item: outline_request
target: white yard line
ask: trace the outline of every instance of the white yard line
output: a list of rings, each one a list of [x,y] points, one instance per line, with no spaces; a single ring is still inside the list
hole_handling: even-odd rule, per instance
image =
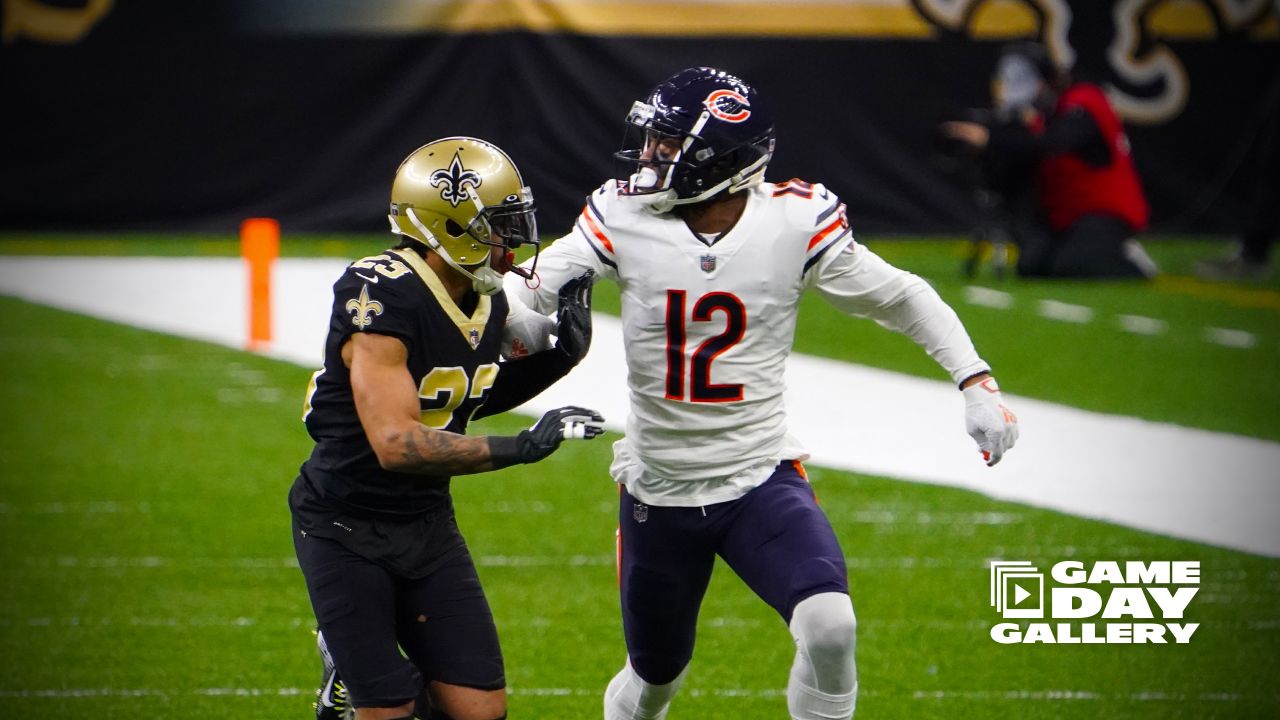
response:
[[[1280,695],[1272,694],[1248,695],[1232,692],[1206,692],[1192,693],[1159,691],[1120,692],[1071,689],[1021,690],[944,690],[882,691],[864,687],[858,693],[860,698],[909,698],[919,701],[1043,701],[1055,703],[1064,701],[1217,702],[1232,703],[1247,700],[1274,702],[1280,701]],[[275,688],[213,687],[189,689],[86,687],[69,688],[0,690],[0,698],[40,698],[53,699],[119,697],[173,697],[194,696],[251,698],[311,696],[315,688],[282,687]],[[686,687],[679,692],[682,697],[755,700],[786,697],[785,688],[710,688]],[[599,697],[603,692],[604,687],[523,687],[514,685],[507,688],[507,695],[519,697]]]
[[[907,480],[965,488],[996,497],[1173,536],[1280,558],[1280,443],[1090,412],[1012,395],[1007,398],[1022,420],[1022,436],[1016,449],[996,468],[985,468],[963,428],[963,402],[951,384],[819,358],[793,354],[788,367],[787,399],[791,432],[809,446],[812,464]],[[8,257],[0,265],[0,293],[155,330],[243,348],[246,334],[246,290],[242,262],[237,259]],[[332,283],[347,263],[332,259],[290,259],[279,262],[275,271],[275,340],[267,354],[309,367],[318,366],[328,322]],[[627,414],[627,394],[619,320],[597,314],[592,352],[579,368],[520,411],[533,415],[564,404],[588,403],[605,415],[609,429],[622,431]],[[1054,312],[1078,318],[1082,312],[1058,308]],[[1005,385],[1016,390],[1017,379],[1005,377]]]

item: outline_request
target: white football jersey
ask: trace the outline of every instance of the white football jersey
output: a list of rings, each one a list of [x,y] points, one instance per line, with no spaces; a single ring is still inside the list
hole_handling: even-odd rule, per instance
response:
[[[821,185],[795,181],[751,187],[743,214],[731,229],[712,241],[696,234],[675,214],[654,214],[612,180],[591,195],[573,230],[542,252],[536,269],[541,282],[534,290],[508,274],[507,292],[540,313],[554,312],[559,287],[588,268],[619,283],[631,409],[624,439],[615,444],[611,474],[637,499],[655,505],[699,506],[736,499],[768,478],[779,461],[807,458],[803,447],[787,433],[784,368],[792,346],[799,298],[807,287],[816,287],[832,303],[851,314],[870,315],[890,326],[917,324],[918,306],[902,324],[892,315],[924,287],[958,325],[953,312],[918,278],[890,266],[853,241],[842,202]],[[985,369],[969,342],[968,355],[951,374]],[[952,328],[947,326],[948,343],[955,341]]]

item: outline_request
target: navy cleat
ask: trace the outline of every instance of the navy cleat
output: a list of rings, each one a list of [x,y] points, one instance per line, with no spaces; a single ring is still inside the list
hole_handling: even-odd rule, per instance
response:
[[[356,714],[350,704],[346,687],[338,675],[334,664],[322,634],[317,631],[317,647],[323,662],[323,672],[321,685],[316,692],[316,700],[313,705],[316,715],[316,720],[354,720]]]

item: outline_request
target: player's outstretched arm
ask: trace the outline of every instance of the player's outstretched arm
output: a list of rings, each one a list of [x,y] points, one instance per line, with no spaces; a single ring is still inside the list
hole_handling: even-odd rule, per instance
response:
[[[987,465],[996,465],[1018,438],[1017,418],[1005,404],[987,364],[979,357],[965,328],[952,308],[921,278],[890,265],[866,248],[855,243],[820,265],[813,284],[829,303],[849,314],[872,318],[882,326],[906,335],[923,348],[960,386],[966,401],[965,419],[966,431],[977,443]]]
[[[420,407],[417,389],[407,368],[407,349],[398,338],[368,333],[357,333],[351,337],[351,380],[357,412],[380,465],[390,471],[430,475],[456,475],[482,472],[522,462],[534,462],[550,454],[566,436],[590,438],[600,435],[602,418],[596,413],[578,408],[566,408],[548,413],[538,424],[514,437],[466,436],[427,427],[420,422]],[[551,438],[553,423],[560,434],[559,440]]]

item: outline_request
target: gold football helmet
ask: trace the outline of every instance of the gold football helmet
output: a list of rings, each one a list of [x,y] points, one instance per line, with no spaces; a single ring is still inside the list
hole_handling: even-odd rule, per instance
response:
[[[475,290],[491,296],[502,288],[501,273],[489,263],[492,246],[499,246],[509,251],[530,243],[534,248],[534,262],[526,270],[504,259],[503,267],[531,279],[539,246],[531,190],[524,184],[518,169],[507,154],[491,143],[472,137],[451,137],[430,142],[414,151],[399,165],[392,188],[389,218],[392,232],[417,240],[439,255],[451,266],[472,279]]]

